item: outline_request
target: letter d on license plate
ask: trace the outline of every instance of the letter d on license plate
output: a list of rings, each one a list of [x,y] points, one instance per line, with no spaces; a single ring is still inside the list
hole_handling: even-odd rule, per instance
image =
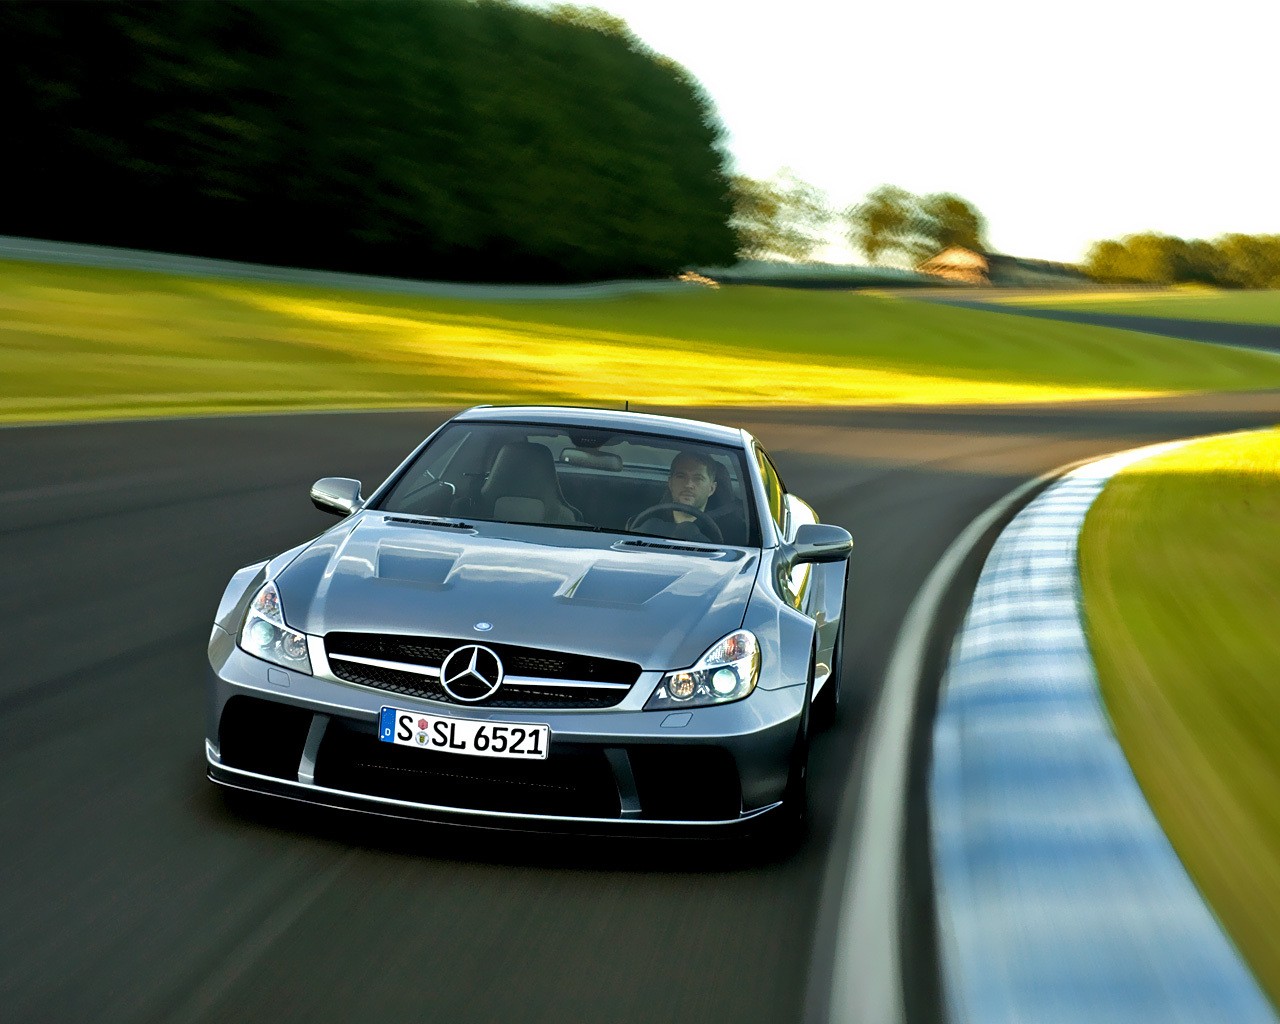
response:
[[[546,759],[548,755],[551,735],[549,726],[538,724],[517,724],[486,721],[482,722],[423,714],[384,706],[379,716],[379,741],[433,751],[486,757]]]

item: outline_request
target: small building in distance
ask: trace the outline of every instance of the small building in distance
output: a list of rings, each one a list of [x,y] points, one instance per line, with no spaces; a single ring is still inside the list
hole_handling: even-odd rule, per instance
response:
[[[1070,264],[1011,256],[999,253],[978,253],[963,247],[955,246],[945,249],[921,263],[917,269],[922,273],[957,283],[1003,287],[1038,288],[1071,288],[1089,286],[1093,282],[1077,267]]]
[[[988,259],[982,254],[957,245],[945,249],[919,264],[917,268],[919,272],[954,282],[977,285],[990,285]]]

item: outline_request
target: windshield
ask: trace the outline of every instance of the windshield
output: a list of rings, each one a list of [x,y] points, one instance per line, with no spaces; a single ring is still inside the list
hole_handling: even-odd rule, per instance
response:
[[[401,473],[374,507],[390,512],[618,532],[701,543],[759,546],[759,531],[742,451],[731,448],[660,436],[589,428],[461,421],[445,426]]]

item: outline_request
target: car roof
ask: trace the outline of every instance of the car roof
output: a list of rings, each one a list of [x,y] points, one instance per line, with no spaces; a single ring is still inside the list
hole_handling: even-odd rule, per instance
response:
[[[576,407],[542,406],[477,406],[460,413],[454,420],[467,421],[526,423],[625,431],[633,431],[683,439],[744,447],[744,432],[740,429],[698,420],[645,413]]]

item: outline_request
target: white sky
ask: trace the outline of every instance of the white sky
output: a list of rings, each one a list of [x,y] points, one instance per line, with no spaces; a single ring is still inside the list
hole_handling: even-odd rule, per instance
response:
[[[703,83],[729,133],[729,146],[740,171],[766,178],[785,165],[826,192],[837,209],[857,201],[885,181],[915,192],[956,191],[987,216],[993,247],[1020,256],[1069,261],[1080,259],[1091,241],[1151,229],[1187,237],[1211,237],[1229,231],[1280,233],[1280,0],[879,0],[578,0],[622,17],[646,44],[683,64]],[[838,261],[855,258],[841,245],[823,254]]]

